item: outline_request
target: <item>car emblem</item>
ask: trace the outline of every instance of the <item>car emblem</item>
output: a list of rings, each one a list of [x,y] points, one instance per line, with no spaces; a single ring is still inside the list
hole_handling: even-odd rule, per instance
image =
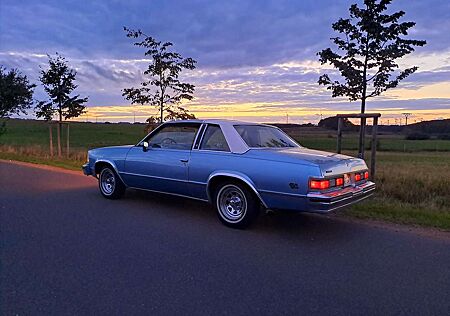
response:
[[[350,174],[346,173],[345,175],[344,173],[344,186],[349,186],[351,183],[351,179]]]

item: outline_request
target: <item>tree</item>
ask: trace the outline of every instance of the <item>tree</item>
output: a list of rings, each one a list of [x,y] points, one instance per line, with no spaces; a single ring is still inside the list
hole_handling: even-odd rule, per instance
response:
[[[33,104],[33,95],[36,84],[30,84],[27,76],[23,75],[16,69],[12,69],[8,71],[4,67],[0,66],[0,119],[2,119],[0,123],[0,135],[4,133],[6,124],[3,120],[8,118],[14,114],[18,115],[22,114],[26,114],[26,110]]]
[[[194,70],[196,62],[193,58],[183,58],[179,53],[168,50],[174,45],[170,42],[164,42],[158,41],[152,37],[145,34],[140,30],[136,31],[124,27],[127,37],[137,39],[134,45],[145,49],[145,56],[149,56],[153,59],[143,74],[149,79],[141,83],[139,88],[131,88],[123,89],[123,96],[133,104],[149,104],[157,107],[160,113],[160,122],[164,121],[164,111],[171,111],[176,114],[181,109],[178,105],[184,100],[192,100],[195,87],[194,85],[180,81],[179,76],[183,69]],[[180,115],[184,115],[182,110]]]
[[[409,29],[414,26],[416,22],[402,22],[398,21],[406,14],[403,10],[390,14],[386,13],[388,6],[393,0],[364,0],[364,7],[360,8],[356,3],[349,7],[350,18],[340,19],[332,25],[333,30],[343,35],[331,38],[332,42],[338,47],[337,52],[329,48],[323,50],[318,53],[321,64],[330,64],[338,70],[344,81],[332,80],[327,73],[320,76],[318,83],[325,86],[332,91],[332,97],[346,96],[351,101],[361,100],[361,113],[365,113],[367,99],[381,94],[388,89],[395,88],[399,83],[417,70],[416,66],[400,70],[396,60],[414,51],[414,46],[424,46],[427,41],[406,38]],[[360,134],[360,156],[363,157],[365,119],[361,119]]]
[[[58,147],[58,156],[61,156],[61,135],[62,121],[72,118],[77,117],[85,112],[85,104],[88,100],[88,97],[82,98],[78,94],[71,96],[71,93],[78,87],[74,82],[76,79],[76,71],[70,68],[65,58],[57,53],[55,58],[48,55],[49,61],[49,68],[46,70],[41,69],[39,78],[44,88],[49,97],[48,101],[38,101],[35,112],[37,118],[41,117],[50,122],[56,114],[58,117],[57,141]]]

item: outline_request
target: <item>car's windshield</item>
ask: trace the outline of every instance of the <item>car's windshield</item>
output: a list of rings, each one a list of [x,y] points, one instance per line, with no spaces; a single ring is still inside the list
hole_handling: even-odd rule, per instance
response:
[[[249,147],[257,148],[272,147],[298,147],[299,145],[292,140],[284,133],[278,129],[273,127],[261,125],[234,125],[235,128],[239,134]]]

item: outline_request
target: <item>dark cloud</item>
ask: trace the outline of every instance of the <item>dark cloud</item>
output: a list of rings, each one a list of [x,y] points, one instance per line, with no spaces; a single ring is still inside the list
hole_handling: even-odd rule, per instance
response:
[[[57,51],[68,54],[77,54],[91,59],[98,55],[119,58],[140,56],[141,52],[132,46],[122,30],[124,25],[134,28],[140,28],[162,40],[172,41],[181,52],[198,59],[200,67],[236,67],[272,64],[278,62],[295,59],[315,59],[315,52],[329,45],[329,38],[332,34],[330,24],[341,16],[346,16],[348,6],[355,1],[315,0],[294,1],[284,0],[235,0],[221,1],[199,0],[187,1],[183,0],[171,1],[158,0],[150,1],[92,1],[87,4],[83,1],[55,0],[32,1],[2,0],[0,4],[0,36],[1,50],[21,50],[53,53]],[[440,0],[415,1],[398,0],[394,2],[393,8],[401,8],[407,12],[406,18],[418,21],[414,36],[428,40],[429,44],[422,51],[430,49],[436,50],[449,48],[448,34],[442,30],[450,29],[450,2]]]
[[[143,51],[132,45],[132,41],[126,37],[121,27],[139,28],[163,41],[172,41],[176,50],[198,60],[198,71],[182,74],[196,85],[196,99],[192,105],[213,106],[219,104],[252,103],[267,103],[266,108],[275,107],[295,108],[299,107],[355,109],[354,104],[342,102],[330,98],[330,93],[316,84],[319,74],[316,52],[330,45],[331,24],[342,16],[347,16],[349,5],[355,1],[337,0],[246,0],[211,1],[207,0],[156,0],[98,1],[52,0],[32,1],[0,0],[0,64],[10,68],[19,68],[34,81],[38,80],[39,66],[45,66],[47,53],[61,52],[78,72],[79,92],[90,96],[90,104],[101,106],[127,104],[121,95],[122,88],[139,85],[146,61],[138,61],[143,57]],[[406,20],[413,20],[418,23],[411,36],[429,41],[425,48],[419,48],[416,56],[436,54],[448,54],[450,47],[448,32],[450,28],[450,2],[441,0],[415,1],[395,0],[392,9],[406,11]],[[402,88],[415,89],[434,83],[450,82],[450,56],[440,59],[443,64],[430,67],[420,67],[419,71],[402,84]],[[429,106],[441,109],[450,107],[447,99],[431,99],[404,101],[384,98],[370,103],[377,107],[389,107],[393,104],[411,109],[423,109]],[[43,97],[42,92],[37,88],[37,97]]]

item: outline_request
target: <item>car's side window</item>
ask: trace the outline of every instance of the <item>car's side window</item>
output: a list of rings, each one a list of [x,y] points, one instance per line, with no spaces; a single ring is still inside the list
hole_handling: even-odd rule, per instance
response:
[[[223,133],[218,125],[208,125],[208,126],[203,137],[200,147],[201,150],[226,151],[229,152],[230,150]]]
[[[160,148],[171,149],[186,150],[190,150],[194,141],[196,135],[201,124],[168,124],[161,129],[147,140],[151,148]]]

